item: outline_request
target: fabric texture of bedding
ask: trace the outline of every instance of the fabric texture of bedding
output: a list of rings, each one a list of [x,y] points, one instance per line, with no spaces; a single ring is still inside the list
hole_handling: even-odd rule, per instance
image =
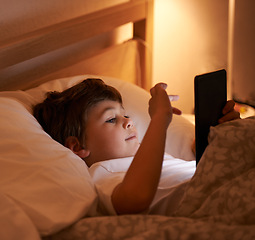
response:
[[[254,239],[254,226],[230,225],[219,222],[207,222],[201,219],[196,220],[189,218],[183,218],[161,216],[143,215],[122,215],[124,216],[85,218],[69,228],[49,238],[45,238],[44,240],[81,240],[85,239],[96,240],[117,240],[122,239],[135,240],[139,239],[144,240],[161,240],[178,239],[187,240],[194,239],[198,240],[225,239],[237,240],[244,239]]]
[[[211,127],[209,137],[209,145],[206,149],[198,165],[195,175],[188,185],[183,199],[175,216],[189,216],[193,218],[201,218],[220,221],[231,224],[255,225],[255,117],[246,119],[232,121],[216,126],[218,127]]]
[[[1,228],[0,235],[0,239],[5,240],[14,240],[18,239],[35,240],[39,240],[41,239],[37,230],[35,226],[31,220],[27,215],[12,199],[7,196],[0,193],[0,204],[1,208],[0,215],[0,224]]]

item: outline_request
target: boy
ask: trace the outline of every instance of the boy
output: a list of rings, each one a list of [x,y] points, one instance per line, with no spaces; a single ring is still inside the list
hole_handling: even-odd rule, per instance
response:
[[[152,97],[149,102],[149,112],[151,121],[141,144],[138,142],[136,129],[131,119],[125,115],[125,111],[122,105],[122,99],[118,91],[112,87],[107,85],[101,79],[88,79],[60,93],[57,92],[49,93],[44,102],[37,105],[34,109],[34,115],[47,133],[54,139],[70,149],[76,154],[84,160],[89,167],[94,166],[98,163],[107,160],[134,156],[133,160],[128,168],[122,181],[115,186],[110,192],[110,200],[114,211],[118,214],[126,214],[139,213],[147,210],[150,206],[156,193],[160,178],[164,156],[164,151],[166,135],[166,131],[172,119],[172,114],[181,114],[180,110],[172,107],[167,94],[165,90],[167,85],[161,82],[150,90]],[[229,102],[224,109],[225,117],[220,121],[224,121],[236,118],[236,114],[233,108],[233,103]]]

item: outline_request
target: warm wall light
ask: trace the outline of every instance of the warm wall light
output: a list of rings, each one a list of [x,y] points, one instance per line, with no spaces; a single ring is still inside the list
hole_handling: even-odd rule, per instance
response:
[[[192,113],[194,100],[194,76],[200,74],[223,68],[227,68],[228,56],[228,18],[229,2],[220,0],[154,0],[155,4],[154,15],[154,37],[153,60],[153,84],[163,80],[167,82],[169,94],[176,94],[180,95],[180,100],[175,102],[175,106],[181,109],[185,113]]]
[[[228,26],[228,67],[227,65],[228,71],[228,87],[227,85],[228,91],[228,98],[231,99],[232,99],[232,83],[233,67],[232,69],[233,63],[233,58],[234,40],[234,24],[235,6],[235,0],[229,0],[229,7]]]

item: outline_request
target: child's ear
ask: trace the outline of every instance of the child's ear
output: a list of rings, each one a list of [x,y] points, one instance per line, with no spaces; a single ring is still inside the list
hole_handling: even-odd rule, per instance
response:
[[[70,149],[70,150],[81,158],[83,159],[89,156],[90,152],[90,151],[85,149],[81,147],[80,143],[77,137],[72,136],[68,136],[70,137],[67,137],[65,142],[65,146]]]

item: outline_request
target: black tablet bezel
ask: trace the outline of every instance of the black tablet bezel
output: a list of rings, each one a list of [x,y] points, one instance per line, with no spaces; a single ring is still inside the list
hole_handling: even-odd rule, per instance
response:
[[[222,117],[222,110],[226,103],[227,99],[227,74],[225,68],[220,70],[196,76],[194,80],[195,100],[195,125],[196,157],[196,161],[197,165],[202,156],[204,151],[208,144],[208,135],[210,126],[214,126],[218,124],[219,117]]]

